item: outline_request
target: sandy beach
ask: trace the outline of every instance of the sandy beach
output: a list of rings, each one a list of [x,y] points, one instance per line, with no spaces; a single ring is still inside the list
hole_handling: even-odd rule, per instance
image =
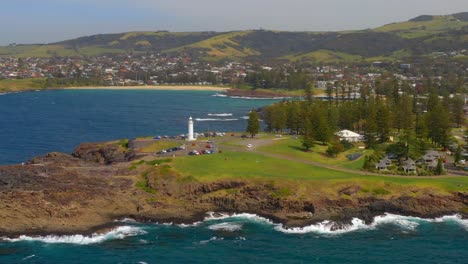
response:
[[[173,85],[175,86],[167,85],[163,85],[159,86],[113,86],[91,87],[67,87],[63,89],[69,90],[72,89],[77,90],[75,89],[86,90],[102,89],[105,90],[129,90],[133,89],[144,90],[181,90],[204,91],[225,91],[231,89],[228,87],[202,86],[181,86]]]

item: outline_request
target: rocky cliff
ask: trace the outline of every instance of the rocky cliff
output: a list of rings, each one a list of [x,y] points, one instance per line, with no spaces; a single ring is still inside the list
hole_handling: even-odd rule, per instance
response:
[[[401,194],[384,199],[371,195],[364,196],[358,195],[361,186],[351,184],[336,190],[336,195],[321,193],[315,193],[305,197],[286,196],[281,194],[281,186],[267,181],[239,179],[200,182],[193,178],[180,176],[168,166],[157,162],[133,162],[134,153],[117,144],[100,144],[83,144],[76,148],[72,155],[60,153],[51,153],[44,156],[35,158],[26,164],[20,165],[0,166],[0,236],[15,236],[21,234],[69,234],[93,232],[115,225],[115,220],[126,217],[131,217],[141,221],[188,223],[201,220],[208,211],[234,213],[241,212],[254,213],[291,226],[303,226],[326,220],[333,220],[337,222],[336,227],[350,222],[352,218],[357,217],[369,223],[377,216],[386,212],[398,214],[425,217],[434,217],[457,213],[467,218],[468,193],[450,193],[440,194],[430,191],[422,191],[415,195]]]

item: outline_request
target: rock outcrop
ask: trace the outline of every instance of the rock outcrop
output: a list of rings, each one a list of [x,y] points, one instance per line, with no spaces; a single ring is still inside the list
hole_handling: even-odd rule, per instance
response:
[[[241,179],[204,182],[180,176],[168,166],[158,166],[140,162],[141,166],[135,166],[131,160],[134,154],[118,144],[82,144],[74,150],[73,154],[53,153],[38,157],[23,165],[0,166],[0,236],[13,236],[21,234],[50,234],[87,233],[115,224],[116,219],[130,217],[143,221],[186,223],[202,220],[207,211],[234,213],[246,212],[260,215],[289,226],[303,226],[326,220],[333,220],[344,225],[356,217],[370,223],[375,216],[386,213],[424,217],[434,217],[457,213],[465,217],[468,206],[468,193],[439,194],[431,192],[420,192],[416,195],[401,194],[384,198],[372,195],[362,195],[360,186],[355,184],[338,188],[334,196],[318,193],[308,196],[295,196],[283,191],[281,187],[266,181]]]

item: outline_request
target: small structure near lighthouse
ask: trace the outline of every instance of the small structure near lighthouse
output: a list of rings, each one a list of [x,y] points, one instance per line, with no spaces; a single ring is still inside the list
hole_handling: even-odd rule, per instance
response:
[[[194,136],[194,125],[192,117],[190,117],[188,123],[188,130],[187,141],[194,141],[197,139]]]

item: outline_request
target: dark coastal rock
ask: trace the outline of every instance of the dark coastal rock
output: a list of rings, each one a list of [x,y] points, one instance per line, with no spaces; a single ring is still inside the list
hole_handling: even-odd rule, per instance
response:
[[[337,192],[341,195],[343,194],[351,196],[360,192],[358,191],[361,191],[361,187],[357,185],[352,185],[354,186],[349,186],[341,189]]]
[[[133,151],[123,147],[116,143],[112,144],[106,143],[84,143],[75,148],[72,154],[75,157],[81,159],[85,161],[94,162],[102,164],[109,164],[122,162],[126,162],[132,159],[136,155]]]

